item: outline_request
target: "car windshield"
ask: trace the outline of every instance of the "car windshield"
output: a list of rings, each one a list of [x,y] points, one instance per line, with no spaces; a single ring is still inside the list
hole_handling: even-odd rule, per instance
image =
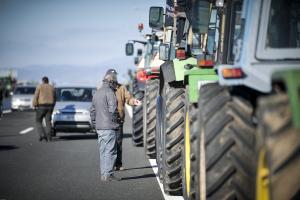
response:
[[[69,88],[56,88],[56,93],[57,101],[70,101],[87,102],[91,102],[92,100],[93,94],[95,93],[96,89],[94,88],[73,88],[67,87]]]
[[[18,87],[14,90],[14,94],[19,95],[33,95],[35,91],[35,87]]]
[[[272,0],[270,13],[266,44],[267,47],[272,48],[300,48],[300,0]]]

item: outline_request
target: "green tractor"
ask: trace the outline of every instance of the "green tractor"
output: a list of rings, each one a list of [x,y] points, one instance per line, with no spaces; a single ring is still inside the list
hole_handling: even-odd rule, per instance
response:
[[[180,42],[186,40],[182,37],[188,32],[187,19],[185,15],[185,11],[183,6],[175,5],[173,1],[167,1],[165,18],[164,23],[161,23],[163,17],[163,13],[158,11],[164,9],[155,7],[150,8],[150,27],[164,29],[165,38],[159,49],[159,53],[160,59],[166,61],[160,66],[159,81],[159,93],[156,104],[156,123],[155,140],[157,155],[157,161],[159,176],[163,184],[165,193],[172,195],[182,195],[182,157],[184,116],[184,109],[185,89],[183,72],[184,73],[184,63],[188,64],[197,63],[195,58],[186,59],[185,51],[182,49],[186,48],[184,43],[179,49]],[[176,8],[179,12],[175,15],[174,8]],[[182,59],[175,58],[175,51],[178,57]]]
[[[200,171],[199,164],[204,156],[199,153],[199,148],[204,139],[201,136],[201,126],[199,127],[202,117],[198,114],[204,110],[208,112],[204,117],[208,117],[214,113],[218,113],[218,107],[209,107],[206,105],[207,101],[207,97],[218,96],[213,89],[208,89],[202,92],[202,88],[207,88],[208,85],[216,85],[219,78],[216,71],[216,67],[220,64],[229,66],[233,64],[233,60],[229,53],[232,47],[231,42],[232,35],[236,34],[234,27],[239,25],[232,18],[236,13],[240,12],[240,6],[233,9],[235,1],[227,1],[220,6],[219,1],[202,1],[193,1],[193,12],[192,29],[193,33],[196,37],[191,49],[195,52],[200,52],[197,56],[197,65],[189,66],[197,69],[196,73],[191,70],[185,72],[186,85],[188,86],[186,102],[184,142],[183,185],[183,193],[185,199],[200,199],[200,193],[202,196],[205,192],[200,192],[200,182],[204,177]],[[209,130],[213,132],[217,130],[223,124],[218,118],[211,121],[212,125]],[[212,149],[218,148],[213,145]],[[223,180],[219,179],[217,184]],[[197,51],[197,46],[200,51]],[[209,138],[212,140],[215,138]],[[218,199],[219,197],[213,198]]]
[[[174,5],[172,1],[167,1],[167,7],[174,11],[174,8],[176,8],[175,12],[169,14],[167,9],[166,16],[173,14],[173,21],[170,26],[173,33],[176,31],[175,37],[166,37],[172,40],[166,41],[160,46],[160,55],[161,59],[166,61],[160,68],[160,84],[159,95],[157,101],[157,113],[156,136],[157,162],[159,170],[159,174],[164,186],[164,190],[167,194],[174,195],[182,195],[182,190],[187,196],[185,184],[190,181],[190,177],[185,178],[185,170],[184,166],[185,154],[184,143],[186,142],[185,137],[185,125],[185,121],[189,119],[189,112],[193,113],[197,109],[198,93],[199,84],[211,82],[216,82],[218,78],[213,68],[212,55],[213,49],[208,49],[212,52],[208,53],[207,45],[204,45],[200,38],[201,34],[194,34],[191,27],[192,5],[192,1],[178,1]],[[161,19],[162,16],[158,17],[157,15],[152,16],[151,13],[162,13],[160,12],[151,12],[150,8],[150,19]],[[165,34],[170,28],[165,25]],[[159,28],[159,23],[153,25]],[[207,11],[209,11],[209,4],[207,4]],[[169,20],[165,18],[165,24]],[[204,54],[202,49],[206,49]]]

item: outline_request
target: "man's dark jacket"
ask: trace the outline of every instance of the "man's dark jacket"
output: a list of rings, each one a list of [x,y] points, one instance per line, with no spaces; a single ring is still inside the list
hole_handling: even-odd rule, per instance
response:
[[[103,83],[102,87],[98,90],[96,92],[93,97],[91,109],[90,108],[91,121],[94,126],[96,129],[107,130],[116,130],[118,129],[120,124],[119,120],[119,116],[117,110],[117,100],[116,96],[114,92],[108,84],[108,83],[104,82]]]

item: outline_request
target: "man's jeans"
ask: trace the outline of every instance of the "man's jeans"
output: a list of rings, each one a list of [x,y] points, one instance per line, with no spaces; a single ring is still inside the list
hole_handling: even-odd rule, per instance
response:
[[[51,106],[39,106],[36,111],[36,128],[40,138],[47,138],[49,141],[51,138],[51,116],[53,111],[53,107]],[[45,118],[46,127],[46,131],[45,132],[42,122],[43,124],[43,118]]]
[[[122,165],[122,149],[123,133],[123,124],[121,124],[118,131],[117,136],[117,152],[116,167],[121,167]]]
[[[114,168],[115,166],[117,155],[116,138],[117,130],[97,130],[98,138],[98,142],[100,145],[99,149],[100,155],[100,168],[101,176],[103,176],[108,177],[113,175]]]

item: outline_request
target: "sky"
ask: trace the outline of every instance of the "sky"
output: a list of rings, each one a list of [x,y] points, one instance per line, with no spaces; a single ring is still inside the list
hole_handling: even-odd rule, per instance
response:
[[[38,81],[45,75],[58,84],[71,84],[94,85],[102,79],[107,69],[114,68],[119,72],[119,81],[126,82],[128,78],[126,74],[129,68],[134,70],[133,57],[125,57],[125,43],[129,40],[134,39],[143,40],[143,35],[152,32],[148,26],[148,13],[150,6],[164,6],[165,0],[116,0],[112,1],[96,0],[0,0],[0,69],[4,70],[8,68],[12,68],[17,71],[17,76],[18,80],[31,80]],[[144,23],[144,30],[141,34],[137,28],[138,23]]]

